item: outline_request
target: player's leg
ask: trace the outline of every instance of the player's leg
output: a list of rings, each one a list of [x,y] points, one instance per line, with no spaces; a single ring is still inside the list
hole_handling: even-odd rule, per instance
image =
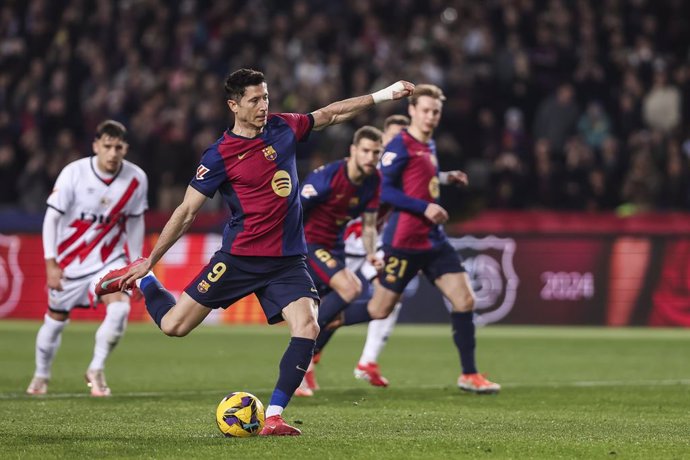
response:
[[[475,352],[476,344],[474,318],[473,320],[474,295],[468,275],[464,270],[456,253],[452,250],[442,250],[425,272],[428,278],[432,279],[441,292],[452,303],[451,320],[453,335],[453,339],[460,356],[462,373],[458,380],[458,385],[461,389],[478,393],[497,393],[501,386],[490,381],[477,371],[475,360]]]
[[[316,344],[315,352],[320,353],[335,333],[335,329],[327,329],[326,326],[329,323],[342,311],[361,294],[362,286],[360,279],[352,271],[347,268],[342,268],[329,279],[329,287],[332,291],[323,297],[318,312],[318,321],[321,331],[317,339]],[[338,266],[343,266],[341,261]]]
[[[303,298],[287,306],[283,311],[283,316],[290,327],[291,339],[279,365],[280,372],[266,415],[280,415],[293,395],[298,396],[312,396],[313,392],[308,387],[304,377],[308,371],[313,355],[315,340],[318,334],[318,324],[316,323],[317,311],[316,303],[313,299]]]
[[[275,263],[280,269],[261,274],[262,279],[268,279],[264,287],[254,291],[270,324],[274,324],[286,320],[290,329],[291,339],[280,361],[278,378],[266,411],[266,424],[260,435],[299,435],[300,431],[286,424],[282,418],[282,413],[302,380],[312,358],[315,340],[319,332],[317,317],[317,306],[319,298],[313,281],[302,258],[292,258]]]
[[[354,374],[355,378],[365,380],[374,386],[387,387],[389,383],[387,379],[381,375],[378,359],[397,321],[402,304],[399,301],[394,307],[391,313],[385,318],[369,322],[366,339],[361,356],[354,370]]]
[[[33,377],[26,391],[29,395],[43,395],[47,393],[49,380],[51,378],[52,366],[54,359],[61,342],[62,331],[69,322],[69,311],[55,311],[49,310],[44,316],[44,321],[37,334],[35,346],[35,369]]]
[[[104,319],[97,331],[95,337],[94,353],[85,375],[87,383],[91,390],[91,395],[98,397],[111,396],[111,391],[106,381],[104,371],[106,360],[121,338],[124,334],[130,309],[130,305],[129,296],[123,293],[113,293],[105,296],[101,299],[106,306],[106,314]]]
[[[44,321],[36,337],[35,356],[36,366],[33,378],[27,390],[28,394],[37,395],[46,394],[47,386],[51,376],[52,365],[61,342],[62,332],[69,322],[70,311],[76,306],[90,304],[88,295],[90,278],[73,280],[65,279],[61,280],[62,290],[48,289],[48,310],[44,317]]]

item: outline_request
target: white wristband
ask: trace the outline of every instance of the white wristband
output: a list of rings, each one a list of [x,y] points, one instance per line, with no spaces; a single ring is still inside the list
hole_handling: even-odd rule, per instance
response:
[[[381,90],[375,92],[371,94],[373,98],[375,104],[386,101],[389,101],[393,99],[393,92],[399,92],[404,91],[405,88],[402,82],[399,81]]]
[[[441,185],[448,185],[449,183],[449,173],[445,171],[440,171],[439,174],[439,181]]]

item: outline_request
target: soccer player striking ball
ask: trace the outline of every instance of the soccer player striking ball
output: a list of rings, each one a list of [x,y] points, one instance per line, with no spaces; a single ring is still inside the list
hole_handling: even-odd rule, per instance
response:
[[[371,243],[367,240],[373,234],[377,235],[376,250],[381,247],[380,236],[377,231],[386,219],[385,212],[377,216],[377,228],[373,230],[363,231],[363,222],[360,217],[349,222],[343,233],[345,260],[345,265],[350,272],[355,273],[359,272],[365,280],[371,281],[377,276],[377,270],[382,267],[372,265],[368,260],[372,258],[367,256]],[[386,319],[374,320],[369,323],[367,337],[361,358],[354,371],[355,377],[366,381],[375,386],[388,387],[388,380],[380,374],[377,360],[396,322],[401,305],[400,301]],[[305,376],[305,380],[295,394],[301,396],[310,396],[313,391],[319,389],[315,374],[315,365],[320,359],[320,352],[334,331],[329,331],[322,328],[315,349],[315,355]],[[391,115],[385,119],[381,140],[383,147],[404,128],[409,125],[409,118],[403,115]],[[361,291],[368,292],[370,286],[363,286]],[[378,250],[376,260],[383,256],[382,252]],[[320,312],[328,309],[320,308]]]
[[[27,389],[27,394],[40,395],[46,394],[51,372],[52,364],[71,310],[76,307],[88,307],[99,303],[94,291],[95,281],[110,271],[127,263],[126,242],[131,260],[141,255],[144,236],[144,223],[143,214],[147,208],[147,178],[142,169],[123,159],[128,151],[125,127],[119,122],[108,120],[98,125],[92,147],[95,155],[72,162],[62,170],[48,199],[42,234],[49,292],[48,309],[36,340],[36,367],[33,379]],[[96,332],[94,354],[85,376],[93,397],[110,396],[111,391],[106,382],[104,372],[105,361],[124,333],[130,308],[129,297],[124,293],[116,292],[100,297],[107,309],[105,319]]]
[[[371,126],[365,126],[355,131],[348,158],[330,163],[315,170],[305,179],[301,191],[301,199],[305,214],[304,228],[308,251],[307,256],[307,266],[322,298],[320,309],[341,311],[362,293],[362,285],[357,275],[345,266],[343,234],[348,221],[362,216],[362,238],[367,260],[382,269],[382,262],[376,255],[377,230],[376,225],[381,180],[377,165],[382,148],[382,132]],[[313,373],[312,362],[302,383],[295,393],[296,396],[310,396],[317,386],[314,379],[305,378]],[[319,352],[331,336],[331,332],[322,329],[316,341],[315,353]],[[319,320],[319,327],[326,326]]]
[[[458,255],[448,241],[441,225],[448,220],[448,212],[437,203],[440,196],[439,184],[467,184],[467,176],[461,171],[438,172],[435,143],[432,138],[434,129],[438,126],[445,97],[440,89],[432,84],[417,85],[409,101],[408,112],[411,118],[410,129],[404,130],[388,144],[381,158],[382,188],[381,201],[394,206],[383,235],[385,268],[379,276],[370,302],[353,302],[342,314],[343,324],[348,325],[386,317],[394,308],[409,281],[421,270],[452,304],[451,319],[454,342],[459,352],[462,370],[456,385],[463,390],[478,393],[497,393],[501,386],[490,381],[477,371],[475,360],[475,328],[473,320],[474,294],[467,274]]]
[[[213,308],[224,308],[250,293],[256,294],[270,324],[286,320],[292,337],[280,363],[279,377],[266,412],[266,424],[260,435],[300,435],[300,431],[284,422],[281,415],[308,367],[319,330],[316,318],[317,293],[303,260],[306,252],[295,162],[296,143],[305,140],[311,131],[347,121],[376,103],[410,96],[414,88],[412,83],[401,81],[375,93],[332,103],[309,114],[268,114],[269,94],[263,73],[248,69],[240,69],[230,74],[225,83],[228,107],[235,117],[235,125],[206,150],[182,202],[172,214],[150,255],[104,277],[99,287],[106,292],[130,288],[135,281],[144,295],[149,313],[164,333],[170,336],[184,336],[201,323]],[[150,270],[189,227],[201,206],[219,190],[233,213],[225,229],[221,248],[177,300],[161,285]]]

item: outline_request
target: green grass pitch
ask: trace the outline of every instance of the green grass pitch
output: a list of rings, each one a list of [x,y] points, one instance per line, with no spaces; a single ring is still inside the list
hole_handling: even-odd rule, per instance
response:
[[[454,388],[460,364],[447,326],[398,326],[381,358],[382,369],[391,382],[389,389],[374,388],[353,378],[352,371],[365,337],[365,327],[342,329],[334,338],[316,371],[322,389],[311,399],[293,399],[284,416],[303,430],[301,438],[223,438],[214,424],[215,405],[230,391],[251,391],[267,404],[277,375],[278,362],[288,341],[288,328],[277,326],[202,326],[184,339],[165,338],[152,324],[133,324],[109,361],[106,376],[115,396],[107,399],[88,398],[82,376],[91,356],[96,323],[69,324],[55,363],[48,397],[30,397],[23,395],[33,370],[34,341],[39,322],[1,321],[0,328],[0,458],[284,458],[288,459],[527,458],[690,458],[690,330],[618,329],[491,326],[478,330],[478,362],[481,370],[504,386],[500,395],[480,396],[464,393]]]

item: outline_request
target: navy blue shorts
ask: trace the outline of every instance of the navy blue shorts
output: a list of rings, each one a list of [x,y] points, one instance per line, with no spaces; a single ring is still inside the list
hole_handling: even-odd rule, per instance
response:
[[[337,273],[346,267],[343,253],[333,252],[321,245],[315,244],[308,244],[307,259],[307,266],[319,292],[322,296],[331,291],[329,284],[332,277]]]
[[[303,297],[312,298],[319,302],[319,296],[306,267],[304,256],[275,257],[234,256],[218,250],[209,263],[186,288],[185,292],[197,302],[209,308],[226,308],[242,298],[253,293],[257,296],[269,324],[282,322],[282,310],[290,303]]]
[[[449,243],[445,242],[439,249],[422,252],[412,252],[396,249],[389,246],[384,247],[384,270],[379,274],[378,279],[383,286],[397,293],[402,294],[406,286],[417,274],[421,270],[427,278],[431,282],[443,275],[449,273],[458,273],[465,272],[460,256]]]

